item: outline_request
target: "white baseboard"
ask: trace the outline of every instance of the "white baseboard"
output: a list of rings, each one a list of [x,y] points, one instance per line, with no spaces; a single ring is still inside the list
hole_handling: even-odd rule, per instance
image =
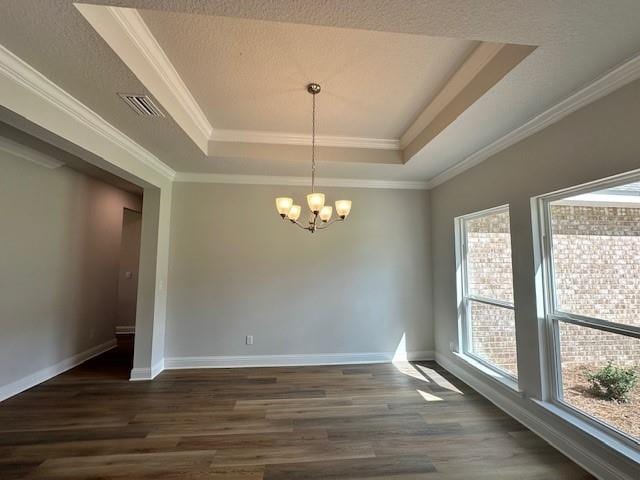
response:
[[[0,387],[0,401],[4,400],[43,382],[68,370],[92,358],[116,347],[116,340],[113,339],[108,341],[77,354],[53,365],[40,370],[13,382]]]
[[[380,352],[376,353],[301,354],[281,355],[260,355],[175,357],[165,358],[164,368],[169,369],[221,368],[248,367],[266,367],[299,366],[355,364],[382,363],[389,363],[394,361],[395,352]],[[434,360],[434,353],[430,351],[414,351],[406,353],[406,357],[400,358],[399,361]]]
[[[130,381],[146,381],[151,380],[161,373],[165,368],[165,361],[166,360],[162,359],[150,368],[132,368],[130,375]]]
[[[117,326],[115,327],[115,331],[116,335],[124,335],[135,334],[135,327],[134,325],[128,326],[124,325],[126,326]]]
[[[440,353],[435,353],[435,359],[438,364],[470,386],[506,413],[521,423],[568,457],[598,478],[610,480],[631,480],[636,477],[628,474],[602,456],[599,450],[592,448],[586,448],[575,435],[568,435],[556,426],[545,420],[523,406],[520,402],[525,401],[531,402],[532,406],[536,407],[534,400],[518,398],[518,393],[505,391],[496,388],[489,383],[471,373],[452,359]]]

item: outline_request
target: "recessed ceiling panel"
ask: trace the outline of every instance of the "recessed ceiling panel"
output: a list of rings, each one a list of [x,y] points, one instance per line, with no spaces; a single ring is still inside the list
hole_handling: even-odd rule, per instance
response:
[[[141,10],[143,19],[203,111],[213,128],[222,129],[301,133],[309,133],[311,100],[304,87],[310,80],[320,83],[323,89],[318,101],[318,132],[324,135],[398,139],[480,42],[467,40],[234,18]]]

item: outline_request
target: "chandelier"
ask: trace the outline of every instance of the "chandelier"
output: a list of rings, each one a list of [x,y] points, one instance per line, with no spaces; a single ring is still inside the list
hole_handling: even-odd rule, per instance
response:
[[[276,198],[276,207],[278,212],[283,220],[288,219],[290,222],[311,233],[327,228],[334,223],[340,221],[344,221],[350,212],[352,203],[351,200],[339,200],[335,201],[335,207],[337,216],[332,221],[333,207],[330,205],[325,205],[325,195],[315,191],[315,182],[316,160],[315,148],[316,144],[315,139],[315,128],[316,96],[321,90],[320,84],[311,83],[307,86],[307,90],[312,96],[312,139],[311,162],[311,193],[307,195],[307,202],[310,212],[308,219],[308,223],[304,224],[298,221],[301,214],[301,206],[293,203],[293,199],[289,197],[280,197]]]

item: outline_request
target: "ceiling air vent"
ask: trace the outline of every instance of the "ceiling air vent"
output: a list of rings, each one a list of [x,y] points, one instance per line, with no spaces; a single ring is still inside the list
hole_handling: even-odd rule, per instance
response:
[[[146,95],[117,93],[121,99],[132,109],[139,115],[157,117],[165,117],[164,113],[159,109],[150,97]]]

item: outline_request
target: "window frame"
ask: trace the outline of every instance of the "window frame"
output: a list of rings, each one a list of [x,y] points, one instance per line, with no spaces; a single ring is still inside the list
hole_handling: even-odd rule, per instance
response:
[[[538,233],[533,243],[537,243],[541,261],[542,279],[542,292],[544,311],[544,337],[542,343],[541,359],[546,366],[543,379],[548,389],[547,401],[569,415],[573,415],[605,435],[610,435],[636,450],[640,449],[640,439],[635,438],[598,418],[564,401],[563,396],[561,350],[559,326],[561,322],[640,339],[640,327],[620,323],[590,316],[566,312],[558,308],[553,256],[553,239],[550,206],[552,202],[579,195],[640,181],[640,173],[634,172],[625,175],[599,180],[580,186],[567,188],[559,191],[537,197],[534,202],[537,212]]]
[[[502,378],[506,380],[507,385],[518,385],[518,378],[510,373],[489,362],[472,351],[471,318],[471,302],[477,302],[500,308],[506,308],[515,312],[515,303],[506,301],[472,294],[469,289],[468,264],[468,241],[466,223],[471,220],[505,212],[510,214],[509,204],[505,204],[464,215],[455,218],[456,254],[459,265],[457,283],[457,298],[459,307],[459,317],[458,326],[460,350],[459,354],[472,360]]]

